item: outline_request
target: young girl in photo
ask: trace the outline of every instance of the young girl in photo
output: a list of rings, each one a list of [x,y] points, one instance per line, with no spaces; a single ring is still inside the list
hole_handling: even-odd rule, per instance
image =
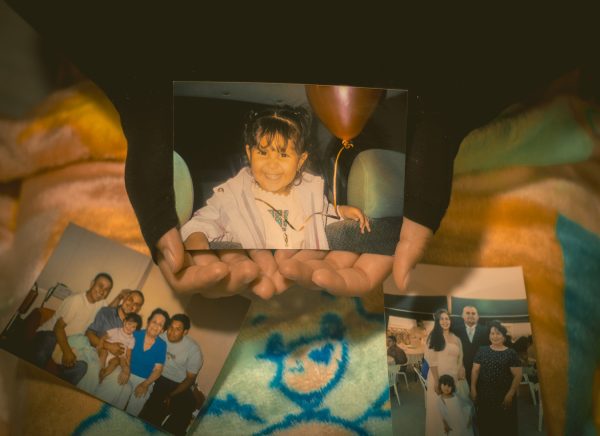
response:
[[[439,388],[441,393],[437,400],[437,404],[442,417],[444,430],[444,435],[459,436],[473,436],[472,420],[473,408],[471,403],[456,394],[456,387],[454,378],[447,373],[439,377]]]
[[[101,341],[97,348],[101,368],[99,374],[100,383],[107,376],[111,374],[118,366],[129,366],[131,351],[135,345],[134,332],[141,329],[142,325],[142,318],[136,313],[133,312],[126,315],[122,327],[118,328],[109,329],[104,337],[101,338]],[[126,351],[120,356],[116,356],[102,347],[104,341],[113,343],[117,342],[122,344]]]
[[[358,221],[361,234],[366,229],[370,231],[369,222],[360,209],[342,204],[336,208],[328,202],[324,194],[324,182],[322,178],[307,172],[304,168],[311,151],[310,132],[311,116],[305,108],[284,106],[270,108],[260,112],[251,111],[244,126],[244,143],[249,166],[245,167],[235,176],[215,188],[214,193],[203,208],[196,211],[193,216],[181,229],[182,238],[188,250],[207,249],[210,242],[233,242],[241,244],[243,248],[300,249],[329,249],[324,227],[329,223],[341,219]]]

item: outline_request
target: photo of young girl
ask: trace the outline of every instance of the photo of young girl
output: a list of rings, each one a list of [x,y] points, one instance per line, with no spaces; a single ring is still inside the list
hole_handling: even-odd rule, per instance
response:
[[[392,254],[402,219],[403,193],[406,108],[406,90],[276,83],[174,82],[174,148],[188,167],[193,187],[193,206],[188,207],[190,214],[179,218],[182,241],[188,251],[223,249],[296,249],[339,250]],[[333,98],[320,93],[318,102],[308,90],[332,91]]]
[[[360,232],[371,231],[368,219],[359,208],[347,205],[332,206],[324,194],[324,181],[322,177],[311,174],[304,168],[312,148],[310,135],[311,115],[304,107],[276,106],[258,112],[251,109],[243,129],[245,151],[249,164],[240,170],[236,175],[214,189],[214,193],[205,206],[195,212],[193,216],[180,230],[187,249],[207,249],[212,241],[238,242],[245,248],[258,248],[329,249],[324,228],[328,222],[340,220],[353,220],[359,223]]]

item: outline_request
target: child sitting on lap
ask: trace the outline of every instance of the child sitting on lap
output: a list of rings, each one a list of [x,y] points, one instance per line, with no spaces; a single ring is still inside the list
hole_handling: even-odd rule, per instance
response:
[[[98,352],[101,369],[99,375],[100,383],[107,376],[113,372],[117,366],[129,366],[131,351],[136,343],[132,332],[140,329],[142,325],[142,318],[136,313],[130,313],[126,315],[121,328],[114,328],[107,331],[105,336],[102,337],[98,348]],[[117,357],[102,347],[104,341],[115,343],[121,343],[125,349],[124,353]]]
[[[209,242],[239,242],[243,248],[254,248],[329,249],[324,227],[331,220],[347,219],[359,221],[361,234],[366,229],[370,231],[369,222],[360,209],[346,205],[335,208],[328,202],[324,194],[324,182],[322,178],[308,173],[303,169],[310,152],[310,113],[302,107],[293,108],[288,106],[271,108],[259,113],[251,111],[244,127],[244,137],[245,149],[250,165],[244,168],[235,176],[215,188],[213,196],[208,200],[206,206],[195,212],[193,217],[180,229],[187,250],[209,249]]]

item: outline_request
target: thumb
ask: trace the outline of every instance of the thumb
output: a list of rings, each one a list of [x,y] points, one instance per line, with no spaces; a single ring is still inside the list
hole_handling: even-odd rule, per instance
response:
[[[410,275],[410,273],[425,253],[426,248],[433,234],[430,229],[405,217],[404,217],[400,234],[400,238],[396,248],[393,267],[393,275],[396,286],[402,291],[406,290]]]
[[[166,262],[171,272],[175,274],[183,267],[184,261],[184,248],[182,240],[178,230],[176,228],[172,228],[164,234],[159,240],[157,244],[157,248],[159,253],[159,262]]]

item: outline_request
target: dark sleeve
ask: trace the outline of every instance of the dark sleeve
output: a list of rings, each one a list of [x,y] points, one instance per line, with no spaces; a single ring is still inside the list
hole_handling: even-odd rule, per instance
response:
[[[509,351],[510,355],[509,360],[509,366],[512,367],[519,367],[523,366],[521,361],[517,353],[514,349],[510,348]]]
[[[179,225],[176,213],[173,180],[172,113],[171,108],[172,95],[171,82],[158,82],[159,88],[136,89],[137,92],[130,101],[123,102],[116,107],[120,112],[123,129],[128,142],[128,150],[125,171],[125,182],[128,195],[136,214],[144,239],[151,251],[153,258],[156,262],[156,242],[170,229]]]
[[[454,161],[462,136],[449,127],[449,121],[443,109],[427,101],[427,97],[414,92],[409,92],[408,124],[409,132],[406,160],[405,175],[405,193],[404,216],[436,232],[449,204],[451,191]]]
[[[406,353],[400,347],[399,350],[399,357],[400,361],[396,363],[403,364],[407,363],[408,359]]]
[[[159,347],[157,350],[157,361],[156,361],[158,364],[165,365],[166,362],[167,346],[165,341],[157,337],[157,341],[161,341],[159,343]]]
[[[483,357],[485,350],[485,346],[484,348],[483,346],[479,348],[476,353],[473,360],[473,363],[481,364],[483,359]]]

